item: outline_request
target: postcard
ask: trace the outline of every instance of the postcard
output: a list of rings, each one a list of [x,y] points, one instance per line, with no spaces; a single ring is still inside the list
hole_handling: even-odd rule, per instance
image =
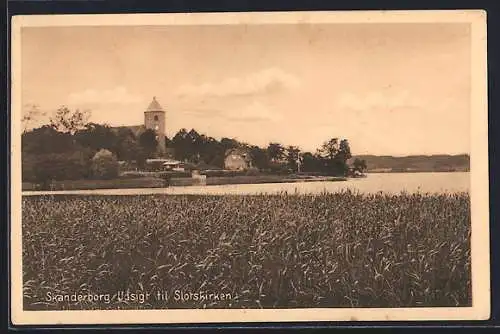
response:
[[[265,322],[458,320],[482,320],[490,317],[489,228],[486,13],[479,10],[421,11],[360,11],[67,15],[14,16],[12,20],[11,173],[10,261],[11,275],[11,321],[16,325],[252,323]]]

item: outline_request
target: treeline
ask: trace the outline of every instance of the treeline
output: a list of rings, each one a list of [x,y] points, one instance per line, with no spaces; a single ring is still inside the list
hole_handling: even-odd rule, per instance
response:
[[[53,180],[70,180],[96,178],[105,179],[117,177],[119,172],[119,165],[118,160],[134,160],[143,164],[151,154],[156,134],[147,131],[137,139],[130,129],[120,129],[116,131],[108,126],[87,122],[89,115],[78,110],[72,111],[65,107],[61,107],[51,118],[49,124],[30,130],[25,130],[22,135],[22,174],[23,182],[32,182],[46,185]]]
[[[460,154],[458,155],[416,155],[399,157],[389,156],[361,155],[357,157],[366,161],[369,167],[368,171],[384,171],[388,172],[407,171],[431,172],[448,171],[470,171],[470,157],[466,154]]]
[[[23,182],[47,182],[47,180],[64,180],[90,178],[109,178],[116,177],[118,173],[118,161],[132,162],[140,169],[145,168],[146,159],[157,157],[159,140],[165,140],[166,152],[173,158],[199,166],[205,169],[223,169],[227,150],[237,148],[247,151],[255,169],[272,173],[291,173],[302,172],[329,175],[346,175],[352,170],[347,162],[352,157],[348,141],[344,139],[332,138],[326,141],[314,152],[302,152],[297,146],[287,146],[274,142],[265,147],[260,147],[229,138],[216,139],[192,130],[181,129],[171,138],[159,138],[153,130],[146,130],[138,134],[126,127],[113,128],[106,125],[86,122],[86,117],[79,111],[71,111],[67,108],[60,108],[48,124],[25,132],[22,136],[23,168]],[[353,168],[362,172],[366,167],[366,163],[359,159],[354,162]]]
[[[170,140],[166,138],[166,147],[171,149],[172,154],[176,159],[220,168],[224,168],[224,160],[227,150],[238,148],[249,153],[253,167],[259,170],[277,173],[293,173],[300,172],[317,173],[327,175],[348,175],[350,168],[347,162],[352,157],[348,139],[332,138],[326,141],[314,152],[302,152],[299,147],[290,145],[286,146],[280,143],[272,142],[265,147],[253,145],[230,138],[223,138],[219,140],[199,133],[193,129],[189,131],[182,129]],[[366,162],[357,159],[352,167],[361,171],[366,169]]]

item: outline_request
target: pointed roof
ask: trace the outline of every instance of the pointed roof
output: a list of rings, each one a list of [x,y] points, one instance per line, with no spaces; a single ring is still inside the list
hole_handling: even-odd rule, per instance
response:
[[[147,112],[164,112],[163,108],[161,106],[156,99],[156,97],[153,97],[153,99],[151,103],[149,105],[146,111]]]
[[[249,150],[247,148],[243,147],[238,147],[236,148],[228,149],[225,154],[225,158],[226,157],[232,154],[239,155],[240,155],[246,158],[249,158],[250,154]]]

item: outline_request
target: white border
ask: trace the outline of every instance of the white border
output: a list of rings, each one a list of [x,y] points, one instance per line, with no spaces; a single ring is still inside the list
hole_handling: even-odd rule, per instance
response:
[[[490,317],[489,211],[487,107],[486,24],[486,13],[481,10],[452,11],[367,11],[345,12],[294,12],[154,14],[70,15],[50,15],[16,16],[12,18],[12,59],[11,165],[11,321],[16,325],[37,324],[41,325],[70,324],[208,323],[250,322],[345,321],[369,321],[389,320],[393,321],[432,320],[484,320]],[[461,308],[393,308],[379,309],[371,308],[327,309],[219,310],[130,310],[96,311],[24,311],[22,293],[21,198],[21,63],[21,27],[167,25],[259,24],[333,23],[447,23],[462,22],[471,24],[472,101],[471,110],[471,196],[472,226],[471,239],[473,306]]]

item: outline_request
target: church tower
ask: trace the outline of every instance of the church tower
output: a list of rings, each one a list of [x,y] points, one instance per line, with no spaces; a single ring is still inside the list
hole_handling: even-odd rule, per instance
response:
[[[144,125],[146,129],[150,129],[154,130],[157,136],[158,146],[158,150],[160,154],[165,154],[166,150],[165,143],[165,112],[161,106],[154,96],[153,99],[144,113]]]

